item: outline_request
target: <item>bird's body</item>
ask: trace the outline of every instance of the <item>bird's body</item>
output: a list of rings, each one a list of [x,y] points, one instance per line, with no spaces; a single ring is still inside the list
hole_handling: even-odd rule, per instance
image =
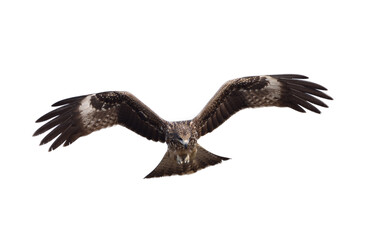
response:
[[[172,122],[167,125],[166,140],[170,157],[173,157],[179,164],[183,163],[187,163],[196,156],[197,148],[197,139],[198,135],[196,130],[193,125],[193,121],[181,121],[177,122]]]
[[[56,138],[49,150],[55,149],[62,144],[66,147],[80,137],[87,135],[95,131],[118,124],[123,126],[150,140],[164,142],[168,145],[168,149],[160,163],[146,178],[165,176],[176,174],[180,175],[195,172],[210,165],[214,165],[228,159],[211,153],[200,146],[196,141],[202,136],[212,131],[219,126],[231,116],[238,111],[245,108],[272,106],[292,108],[297,111],[305,112],[302,107],[317,113],[321,112],[310,103],[324,107],[328,106],[315,97],[332,98],[320,91],[327,89],[317,84],[297,79],[303,79],[307,77],[300,75],[268,75],[239,78],[226,82],[213,97],[198,115],[194,119],[186,121],[169,122],[161,118],[133,95],[127,92],[120,92],[112,91],[75,97],[59,101],[53,105],[60,107],[39,118],[37,122],[50,120],[37,130],[34,135],[41,134],[53,128],[40,143],[44,144]]]

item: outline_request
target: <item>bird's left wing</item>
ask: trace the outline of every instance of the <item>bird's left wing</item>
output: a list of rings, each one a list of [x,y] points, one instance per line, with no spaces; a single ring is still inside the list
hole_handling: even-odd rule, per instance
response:
[[[34,136],[41,134],[53,128],[41,141],[41,145],[47,143],[56,138],[50,147],[49,151],[54,150],[62,144],[66,146],[70,144],[80,137],[85,136],[95,131],[118,124],[126,127],[140,135],[150,140],[165,142],[165,136],[164,131],[167,122],[161,118],[138,99],[128,92],[115,92],[106,92],[70,98],[59,101],[52,105],[58,108],[40,117],[36,122],[48,121],[35,132]]]
[[[307,77],[302,75],[287,74],[285,75],[272,75],[245,77],[232,80],[225,83],[218,91],[203,109],[193,120],[193,122],[197,129],[200,137],[212,131],[219,126],[230,117],[238,111],[245,108],[250,108],[270,106],[285,107],[289,107],[300,112],[306,112],[302,107],[314,112],[321,113],[312,103],[323,107],[328,106],[316,97],[328,99],[333,99],[321,91],[327,89],[322,86],[302,79],[307,79]]]

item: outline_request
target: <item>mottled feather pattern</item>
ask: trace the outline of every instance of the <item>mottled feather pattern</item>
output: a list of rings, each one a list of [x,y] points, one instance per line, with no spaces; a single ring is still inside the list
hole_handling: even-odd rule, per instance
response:
[[[331,100],[332,98],[323,92],[327,89],[318,84],[304,80],[307,76],[292,74],[284,75],[267,75],[238,78],[226,82],[210,100],[198,115],[193,120],[170,122],[166,121],[161,118],[137,98],[128,92],[110,91],[70,98],[59,101],[52,105],[57,108],[39,118],[36,122],[46,122],[33,135],[38,135],[50,131],[41,141],[41,145],[54,140],[49,149],[53,150],[62,145],[66,146],[72,143],[80,137],[85,136],[95,131],[115,125],[121,125],[150,140],[166,142],[168,146],[168,150],[159,164],[146,178],[186,174],[193,173],[208,166],[216,164],[228,159],[211,153],[200,146],[196,140],[215,129],[241,109],[273,106],[280,107],[288,107],[300,112],[305,112],[305,109],[320,114],[318,107],[328,107],[320,98]]]
[[[248,107],[255,107],[274,106],[278,105],[278,101],[280,100],[281,94],[281,83],[276,79],[269,76],[263,76],[256,80],[262,84],[255,86],[257,87],[243,88],[238,90],[243,96],[245,103]]]
[[[81,136],[85,136],[95,131],[118,124],[122,125],[149,139],[164,142],[165,138],[163,128],[165,121],[161,119],[151,110],[142,103],[138,104],[139,100],[132,95],[126,92],[103,92],[100,93],[65,99],[55,103],[51,106],[57,106],[58,108],[42,116],[36,122],[51,120],[42,126],[33,134],[36,136],[54,128],[41,142],[41,145],[47,143],[56,138],[56,139],[50,147],[49,151],[53,150],[63,144],[66,146],[72,143]]]
[[[307,76],[290,74],[284,75],[268,75],[239,78],[229,81],[223,85],[198,115],[193,120],[196,126],[200,126],[199,133],[200,137],[212,131],[237,112],[242,109],[250,107],[251,108],[271,106],[282,107],[289,107],[297,111],[306,112],[302,107],[319,114],[321,112],[314,106],[311,103],[324,107],[328,106],[316,97],[319,97],[331,100],[332,98],[322,92],[325,88],[323,86],[310,82],[301,79],[307,79]]]
[[[118,123],[118,118],[119,104],[115,103],[111,104],[107,102],[105,103],[97,99],[99,98],[95,95],[90,95],[82,100],[79,108],[79,112],[81,116],[82,127],[84,128],[87,133],[89,133],[108,127],[112,126]]]
[[[41,145],[47,143],[52,140],[56,139],[50,147],[49,151],[53,150],[63,144],[66,146],[72,143],[78,138],[89,134],[94,131],[111,126],[117,123],[117,118],[116,107],[109,109],[96,109],[91,103],[91,99],[95,98],[95,95],[82,96],[63,100],[54,104],[53,106],[60,106],[60,107],[46,114],[36,121],[40,122],[52,119],[37,130],[33,135],[38,135],[55,127],[41,142]]]

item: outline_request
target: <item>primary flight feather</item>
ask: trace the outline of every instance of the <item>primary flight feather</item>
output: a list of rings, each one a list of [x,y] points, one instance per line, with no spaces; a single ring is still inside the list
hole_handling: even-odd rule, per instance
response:
[[[280,107],[289,107],[302,113],[307,109],[316,113],[320,113],[316,106],[327,107],[327,105],[318,98],[333,99],[322,91],[327,89],[315,83],[303,80],[308,78],[302,75],[286,74],[284,75],[269,75],[238,78],[226,82],[194,119],[186,121],[170,122],[165,120],[160,117],[131,93],[117,91],[105,92],[64,99],[52,105],[57,108],[39,118],[36,122],[48,121],[33,134],[35,136],[51,130],[41,141],[41,145],[54,140],[49,149],[51,151],[62,145],[66,146],[74,142],[80,137],[85,136],[95,131],[115,125],[121,125],[150,140],[168,143],[168,149],[160,163],[146,178],[168,176],[175,174],[181,175],[195,172],[208,166],[216,164],[228,159],[214,154],[201,147],[197,142],[200,137],[214,130],[239,110],[246,108],[273,106]]]

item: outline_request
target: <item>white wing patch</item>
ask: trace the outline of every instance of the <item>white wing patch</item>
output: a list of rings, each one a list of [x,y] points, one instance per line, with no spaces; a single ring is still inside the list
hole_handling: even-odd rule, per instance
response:
[[[82,119],[89,118],[90,114],[96,110],[91,106],[91,102],[90,100],[93,95],[90,95],[86,97],[81,101],[81,103],[79,107],[79,111],[82,118]]]
[[[282,85],[277,79],[270,76],[261,76],[260,78],[266,81],[268,81],[268,85],[261,89],[247,90],[239,90],[245,93],[245,97],[247,105],[250,107],[254,107],[273,106],[280,100],[281,96],[281,85]]]
[[[94,94],[86,97],[82,100],[79,109],[82,124],[85,129],[91,132],[99,129],[109,127],[113,125],[117,122],[117,114],[115,110],[115,106],[107,110],[101,109],[103,110],[99,110],[93,107],[91,103],[91,98],[96,95]]]
[[[279,100],[281,97],[281,84],[277,79],[270,76],[263,76],[269,81],[268,86],[264,87],[266,88],[264,89],[268,91],[268,94],[264,97],[267,99],[271,99],[269,100],[275,101]]]

